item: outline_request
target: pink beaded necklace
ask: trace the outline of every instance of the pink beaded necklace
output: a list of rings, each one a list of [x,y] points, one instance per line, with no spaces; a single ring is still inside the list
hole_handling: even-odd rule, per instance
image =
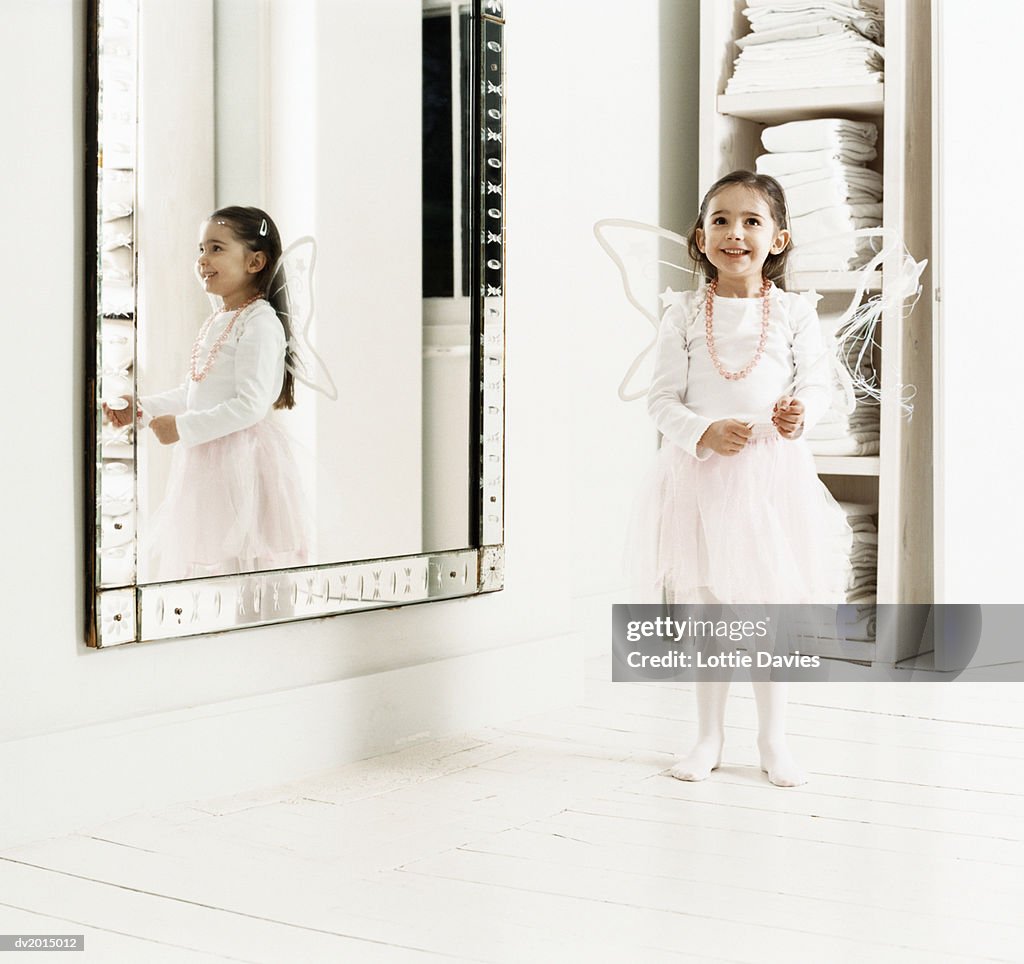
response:
[[[738,380],[747,376],[758,363],[765,349],[770,318],[770,292],[773,283],[768,278],[764,279],[759,293],[762,300],[762,317],[761,332],[756,352],[750,362],[740,371],[727,371],[722,365],[717,354],[713,332],[714,300],[718,284],[718,278],[710,280],[706,296],[705,307],[706,320],[705,324],[707,345],[712,362],[721,376],[729,380]]]
[[[220,312],[214,312],[205,322],[197,335],[191,350],[190,375],[192,381],[199,382],[205,379],[222,347],[225,343],[235,323],[242,312],[251,305],[262,298],[262,294],[257,294],[246,301],[236,309],[224,330],[211,348],[205,363],[200,371],[198,367],[198,361],[201,347],[215,319]]]

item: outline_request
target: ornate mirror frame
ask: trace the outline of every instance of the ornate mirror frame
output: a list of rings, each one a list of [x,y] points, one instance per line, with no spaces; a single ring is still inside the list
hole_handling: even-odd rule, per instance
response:
[[[479,292],[473,302],[471,372],[475,372],[470,427],[473,500],[478,510],[470,528],[470,547],[457,550],[153,584],[136,584],[137,441],[132,430],[103,426],[102,400],[135,390],[137,271],[135,219],[138,65],[138,0],[89,0],[86,115],[86,366],[86,643],[96,648],[224,631],[474,595],[503,588],[504,410],[504,29],[506,0],[471,0],[475,65],[473,116],[479,135],[469,182],[478,185],[470,236],[477,238],[472,290]],[[104,250],[123,249],[119,271],[104,266]]]

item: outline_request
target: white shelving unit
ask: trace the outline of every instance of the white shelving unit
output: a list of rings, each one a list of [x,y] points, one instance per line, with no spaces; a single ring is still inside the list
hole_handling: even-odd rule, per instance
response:
[[[819,475],[826,476],[880,476],[881,460],[879,456],[846,457],[842,456],[815,456],[815,464]]]
[[[700,151],[700,192],[731,169],[753,169],[763,127],[795,120],[826,117],[868,119],[879,125],[878,158],[867,165],[883,174],[883,224],[898,229],[915,260],[931,258],[931,179],[930,0],[885,0],[885,84],[829,87],[735,95],[724,95],[738,51],[733,41],[750,31],[741,0],[701,0]],[[877,597],[879,603],[933,602],[931,325],[930,270],[925,269],[924,292],[910,317],[884,317],[881,338],[882,399],[879,456],[817,458],[815,463],[825,483],[838,498],[878,502],[879,545]],[[793,274],[789,284],[796,290],[814,289],[823,295],[822,310],[840,310],[856,288],[856,274]],[[892,664],[916,649],[919,632],[893,632],[872,647],[871,659]],[[901,412],[897,397],[907,385],[915,388],[913,417],[908,420]],[[885,266],[873,291],[881,290],[891,269]]]
[[[790,90],[783,99],[775,92],[728,95],[722,94],[717,97],[717,109],[719,113],[769,124],[783,123],[788,121],[829,116],[837,103],[843,104],[844,117],[859,118],[871,118],[879,115],[884,108],[883,85],[869,85]]]

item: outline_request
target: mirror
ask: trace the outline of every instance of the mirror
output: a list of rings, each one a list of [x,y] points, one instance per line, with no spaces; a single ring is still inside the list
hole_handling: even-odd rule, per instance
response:
[[[389,0],[372,4],[333,0],[93,0],[87,126],[96,188],[88,242],[95,256],[89,410],[90,482],[96,537],[87,562],[92,583],[89,642],[100,647],[482,592],[501,587],[503,402],[503,4],[492,0]],[[206,219],[231,204],[265,211],[287,250],[273,285],[286,278],[291,310],[278,318],[265,302],[224,313],[208,258],[221,235],[251,257],[236,222]],[[281,383],[285,334],[299,362],[294,409],[268,410]],[[181,440],[163,445],[149,419],[169,412],[179,421]],[[292,528],[275,543],[264,531],[280,532],[286,517]]]

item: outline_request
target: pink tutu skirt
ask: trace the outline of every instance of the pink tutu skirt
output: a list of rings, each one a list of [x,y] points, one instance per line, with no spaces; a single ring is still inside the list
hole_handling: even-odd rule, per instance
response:
[[[194,447],[176,446],[172,458],[165,498],[156,513],[144,545],[157,581],[240,573],[299,566],[308,562],[312,528],[298,463],[286,432],[269,416],[254,426]]]
[[[753,439],[735,456],[713,455],[702,461],[665,441],[637,499],[628,538],[627,566],[644,603],[791,603],[832,604],[845,602],[852,534],[845,514],[817,476],[812,456],[803,440],[783,440],[771,425],[757,425]]]

